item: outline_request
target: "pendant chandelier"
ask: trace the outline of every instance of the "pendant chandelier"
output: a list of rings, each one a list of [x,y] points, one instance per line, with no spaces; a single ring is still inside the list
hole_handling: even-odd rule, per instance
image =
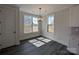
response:
[[[41,8],[39,8],[39,11],[38,20],[41,21],[43,20],[43,16],[41,14]]]

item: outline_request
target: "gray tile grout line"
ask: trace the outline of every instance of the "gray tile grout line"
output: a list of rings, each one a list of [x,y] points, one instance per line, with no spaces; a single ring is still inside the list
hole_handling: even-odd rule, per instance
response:
[[[36,39],[46,44],[47,43],[43,41],[38,39],[37,37]]]
[[[43,41],[38,39],[39,38],[35,38],[38,40],[46,44],[47,44],[47,43]],[[48,40],[50,40],[49,38]],[[46,37],[46,39],[47,39],[47,38]],[[52,40],[51,39],[51,41],[52,41]]]
[[[38,41],[34,42],[31,43],[37,43],[35,42],[41,41],[41,42],[45,43],[47,43],[38,39],[38,38],[34,38]],[[32,38],[31,40],[33,40]]]
[[[36,38],[38,40],[42,42],[47,43],[43,41],[38,39],[38,38]],[[49,40],[51,39],[45,38]],[[51,41],[53,41],[51,40]],[[44,37],[43,37],[44,38]]]

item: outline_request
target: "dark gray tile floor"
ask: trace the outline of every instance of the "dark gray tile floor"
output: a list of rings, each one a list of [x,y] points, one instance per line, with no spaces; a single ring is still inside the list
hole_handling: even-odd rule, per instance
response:
[[[26,40],[22,41],[20,45],[16,46],[9,47],[1,50],[0,55],[73,55],[75,54],[68,52],[70,51],[67,51],[66,47],[67,49],[67,47],[61,44],[54,41],[52,41],[43,45],[44,46],[38,47],[37,47],[30,43]],[[35,39],[37,39],[36,37]]]

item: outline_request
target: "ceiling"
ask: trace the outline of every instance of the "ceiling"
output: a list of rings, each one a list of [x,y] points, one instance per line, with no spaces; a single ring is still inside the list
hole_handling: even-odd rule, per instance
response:
[[[20,10],[25,12],[37,15],[39,15],[39,8],[43,8],[41,10],[41,14],[44,15],[52,13],[60,10],[66,8],[73,6],[72,4],[17,4],[18,7],[20,7]]]

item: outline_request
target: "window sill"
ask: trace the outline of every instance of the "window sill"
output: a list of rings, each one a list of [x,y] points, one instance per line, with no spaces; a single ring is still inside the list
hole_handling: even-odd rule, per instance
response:
[[[31,32],[29,33],[23,33],[25,34],[29,34],[36,33],[40,33],[38,32]]]

